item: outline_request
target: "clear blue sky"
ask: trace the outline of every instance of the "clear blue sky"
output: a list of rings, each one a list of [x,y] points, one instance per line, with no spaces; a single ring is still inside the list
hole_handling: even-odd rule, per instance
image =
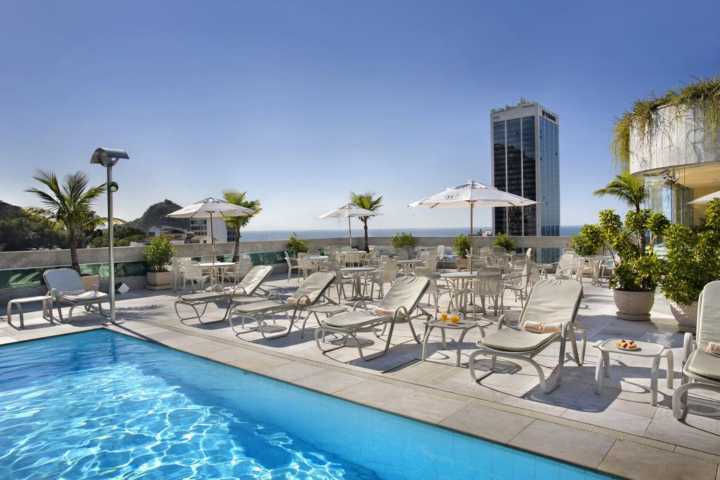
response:
[[[124,1],[120,2],[0,0],[0,199],[25,206],[36,201],[25,192],[35,168],[51,169],[62,175],[82,168],[99,184],[104,173],[87,163],[91,150],[100,145],[126,148],[133,158],[117,167],[119,216],[134,219],[150,204],[167,198],[183,204],[235,187],[262,201],[265,212],[251,223],[253,229],[339,228],[341,224],[316,219],[319,214],[346,201],[350,191],[372,191],[385,195],[384,215],[372,221],[378,227],[466,226],[466,212],[407,209],[406,203],[471,178],[489,183],[489,109],[518,101],[520,96],[541,102],[561,116],[561,215],[563,225],[591,222],[599,209],[618,204],[590,194],[614,174],[609,149],[613,120],[640,97],[720,73],[719,1],[488,2],[434,1]],[[489,225],[488,212],[479,213],[476,223]]]

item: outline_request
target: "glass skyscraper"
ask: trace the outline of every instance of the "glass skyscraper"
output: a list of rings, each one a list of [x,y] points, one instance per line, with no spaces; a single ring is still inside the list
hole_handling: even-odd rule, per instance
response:
[[[497,188],[539,202],[534,206],[507,208],[495,208],[493,214],[493,226],[495,233],[505,233],[516,236],[558,236],[560,223],[559,164],[559,117],[537,103],[521,100],[518,105],[491,110],[492,168],[493,185]],[[560,254],[558,249],[542,249],[538,254],[538,262],[555,262]]]

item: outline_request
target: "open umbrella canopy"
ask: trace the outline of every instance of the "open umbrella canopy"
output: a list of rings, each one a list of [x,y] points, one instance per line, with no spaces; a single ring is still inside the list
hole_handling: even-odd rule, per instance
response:
[[[222,217],[238,217],[251,215],[255,213],[252,209],[232,204],[222,199],[218,199],[210,197],[182,208],[167,215],[168,217],[177,218],[209,218],[221,216]]]
[[[379,215],[379,213],[369,210],[358,207],[352,203],[348,203],[348,204],[320,215],[320,219],[333,218],[348,218],[357,217],[374,216]]]
[[[467,183],[456,187],[446,189],[441,192],[409,204],[412,207],[439,208],[466,208],[470,206],[481,207],[516,207],[534,205],[535,201],[510,193],[502,191],[494,187],[490,186],[475,181],[471,181]]]
[[[709,203],[712,200],[720,198],[720,191],[716,191],[716,192],[711,193],[689,202],[689,204],[699,204],[697,205],[705,204]]]
[[[473,211],[475,207],[518,207],[534,205],[535,201],[497,189],[493,187],[472,180],[467,183],[453,188],[448,188],[438,193],[409,204],[410,207],[440,208],[470,208],[470,234],[473,234]]]

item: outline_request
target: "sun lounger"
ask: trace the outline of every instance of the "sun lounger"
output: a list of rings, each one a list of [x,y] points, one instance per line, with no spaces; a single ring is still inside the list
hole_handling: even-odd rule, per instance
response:
[[[62,323],[64,320],[61,307],[69,307],[69,311],[67,321],[71,321],[74,309],[81,306],[85,307],[86,311],[90,312],[93,305],[97,305],[99,314],[103,315],[102,306],[102,302],[108,302],[109,298],[106,293],[95,290],[86,290],[78,272],[70,268],[60,268],[43,271],[43,277],[46,285],[52,298],[53,304],[57,309],[59,318]]]
[[[258,331],[265,338],[278,338],[288,335],[297,321],[304,311],[311,307],[319,304],[325,298],[328,289],[335,279],[335,272],[317,272],[311,274],[302,282],[300,286],[287,300],[271,299],[258,302],[238,304],[233,305],[228,314],[231,326],[236,335]],[[265,334],[270,327],[267,318],[277,313],[293,311],[289,317],[290,323],[286,331],[284,328],[282,333],[269,336]],[[247,329],[245,325],[248,321],[257,325]],[[240,321],[240,328],[236,327],[235,314]],[[303,335],[306,321],[301,328],[301,336]]]
[[[686,333],[684,338],[683,373],[682,385],[674,391],[672,399],[673,415],[680,420],[684,420],[688,411],[688,391],[692,389],[702,389],[716,392],[720,392],[720,356],[715,352],[720,346],[720,281],[714,281],[706,284],[698,300],[697,309],[697,323],[695,340],[691,333]],[[709,354],[706,349],[714,352]]]
[[[479,381],[476,371],[478,358],[482,356],[491,356],[491,369],[485,376],[493,372],[497,357],[505,357],[524,360],[530,363],[536,370],[540,379],[540,385],[544,392],[551,392],[559,383],[564,362],[566,341],[571,340],[575,361],[581,366],[585,356],[586,342],[585,332],[582,332],[582,354],[578,355],[575,320],[582,292],[582,285],[574,280],[546,279],[538,282],[532,289],[521,313],[518,329],[503,328],[505,316],[500,318],[497,331],[480,340],[478,349],[469,356],[469,369],[473,380]],[[541,367],[533,358],[554,342],[560,340],[559,365],[547,380]]]
[[[418,307],[418,303],[429,287],[431,281],[426,277],[415,277],[410,276],[397,279],[383,298],[377,305],[366,310],[358,309],[364,305],[357,303],[351,312],[338,314],[321,321],[319,327],[315,332],[316,345],[324,353],[348,346],[346,341],[352,337],[362,359],[369,360],[383,355],[388,352],[396,323],[403,321],[407,322],[416,341],[420,342],[412,323],[412,315],[418,309],[421,315],[429,317],[431,316]],[[361,344],[357,337],[357,333],[371,331],[379,338],[383,336],[387,327],[389,327],[384,350],[375,354],[366,357],[363,352]],[[322,343],[328,333],[339,334],[343,336],[339,345],[329,349],[323,349]]]
[[[254,266],[237,285],[216,290],[211,290],[177,296],[174,306],[176,313],[181,322],[194,319],[201,323],[209,323],[227,320],[229,311],[237,302],[246,302],[250,300],[263,300],[257,294],[268,294],[261,286],[272,273],[273,266]],[[229,302],[222,318],[208,322],[202,319],[210,303]],[[195,315],[183,316],[179,310],[180,306],[191,308]]]

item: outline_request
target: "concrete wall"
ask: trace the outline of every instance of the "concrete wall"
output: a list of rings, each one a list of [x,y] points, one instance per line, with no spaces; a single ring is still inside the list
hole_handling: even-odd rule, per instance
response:
[[[0,270],[12,270],[30,268],[70,266],[70,255],[68,250],[0,252]],[[565,248],[569,245],[570,237],[511,237],[519,248]],[[276,241],[249,241],[240,243],[241,253],[283,251],[286,247],[286,240]],[[182,257],[193,257],[212,256],[212,246],[207,244],[184,244],[175,246],[176,255]],[[0,289],[0,304],[4,305],[10,299],[18,297],[40,295],[45,291],[42,287],[25,287],[23,288]],[[80,264],[95,264],[107,262],[107,248],[90,248],[78,250]],[[143,247],[116,247],[115,252],[116,263],[143,261]],[[441,245],[452,247],[454,237],[418,237],[417,241],[419,247],[434,247]],[[347,245],[347,239],[327,239],[307,240],[310,250]],[[116,280],[126,282],[132,289],[144,288],[144,277],[121,277]],[[233,254],[233,243],[222,243],[215,246],[215,254],[220,255]],[[392,237],[370,237],[370,245],[391,247]],[[492,245],[495,237],[472,237],[474,248]],[[353,246],[361,248],[363,241],[359,238],[353,240]],[[286,264],[277,264],[276,271],[281,272],[286,271]],[[107,288],[105,281],[101,287]]]

